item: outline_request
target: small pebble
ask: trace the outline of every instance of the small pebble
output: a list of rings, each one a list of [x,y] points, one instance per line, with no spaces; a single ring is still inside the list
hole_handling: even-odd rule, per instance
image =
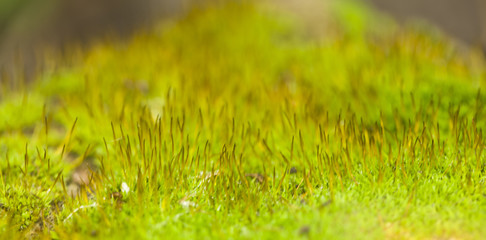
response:
[[[302,226],[299,230],[299,235],[303,236],[304,235],[309,235],[310,231],[310,226],[306,225],[304,226]]]

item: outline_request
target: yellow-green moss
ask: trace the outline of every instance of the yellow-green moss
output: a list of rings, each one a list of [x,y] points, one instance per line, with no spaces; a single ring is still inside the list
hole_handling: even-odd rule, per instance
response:
[[[249,3],[231,3],[192,12],[172,25],[137,35],[127,42],[106,41],[70,60],[75,65],[63,66],[61,59],[55,69],[48,70],[27,89],[2,96],[0,106],[1,205],[0,231],[4,237],[41,236],[59,238],[233,238],[399,239],[421,239],[440,238],[474,239],[485,235],[486,211],[484,128],[484,63],[475,51],[460,50],[444,36],[386,22],[356,3],[337,4],[330,11],[333,26],[326,38],[316,40],[303,33],[302,26],[281,14]]]

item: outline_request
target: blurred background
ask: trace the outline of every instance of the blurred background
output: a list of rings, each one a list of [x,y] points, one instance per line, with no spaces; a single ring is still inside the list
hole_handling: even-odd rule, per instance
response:
[[[136,31],[144,28],[159,20],[173,17],[180,13],[189,0],[51,0],[0,0],[0,70],[9,75],[17,70],[13,66],[24,68],[26,76],[21,76],[28,78],[33,74],[36,67],[40,64],[36,55],[39,49],[52,48],[62,50],[62,46],[75,43],[86,46],[95,39],[108,36],[115,37],[125,37]]]
[[[27,78],[39,64],[36,60],[36,50],[46,47],[59,48],[65,44],[74,42],[83,45],[88,45],[94,39],[101,38],[107,35],[121,37],[128,36],[135,31],[145,28],[162,19],[172,18],[182,13],[191,7],[197,1],[185,0],[41,0],[0,0],[0,68],[4,73],[12,71],[12,67],[22,65]],[[486,0],[359,0],[394,17],[400,21],[427,21],[464,44],[486,49]],[[324,2],[333,0],[272,0],[277,4],[287,4],[292,1],[290,10],[299,11],[298,16],[304,17],[312,9],[313,2]],[[298,8],[298,5],[306,5],[311,7]],[[314,21],[320,21],[315,18],[308,18]]]
[[[486,0],[363,0],[366,2],[401,21],[417,20],[424,21],[437,26],[441,30],[454,37],[466,44],[470,44],[484,48],[486,47]]]

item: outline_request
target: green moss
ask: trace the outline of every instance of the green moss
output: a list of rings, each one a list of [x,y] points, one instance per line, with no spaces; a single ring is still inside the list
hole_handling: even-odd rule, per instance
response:
[[[0,152],[2,176],[0,201],[3,213],[0,225],[4,237],[41,236],[59,238],[243,238],[410,239],[448,238],[475,239],[485,235],[486,216],[484,142],[484,62],[477,52],[460,50],[444,36],[413,27],[400,27],[354,3],[337,4],[330,9],[332,26],[324,39],[310,39],[299,24],[283,14],[258,5],[234,3],[196,10],[171,25],[135,36],[128,42],[106,41],[69,60],[70,66],[59,65],[45,73],[27,89],[3,96],[0,108],[4,120],[0,124]]]

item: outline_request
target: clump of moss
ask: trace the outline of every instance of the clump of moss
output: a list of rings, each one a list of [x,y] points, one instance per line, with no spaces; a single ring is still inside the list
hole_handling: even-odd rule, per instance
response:
[[[72,66],[59,66],[45,73],[26,90],[2,96],[0,111],[11,117],[0,123],[0,151],[2,176],[0,200],[6,213],[0,223],[3,233],[61,238],[109,237],[114,238],[270,238],[396,238],[474,238],[484,235],[485,208],[484,115],[484,63],[476,52],[462,52],[444,36],[429,34],[420,30],[382,23],[379,30],[373,28],[376,18],[360,5],[336,3],[331,12],[334,26],[326,38],[317,40],[308,37],[296,22],[257,4],[229,3],[193,12],[173,25],[135,36],[130,42],[103,42],[80,55]]]

